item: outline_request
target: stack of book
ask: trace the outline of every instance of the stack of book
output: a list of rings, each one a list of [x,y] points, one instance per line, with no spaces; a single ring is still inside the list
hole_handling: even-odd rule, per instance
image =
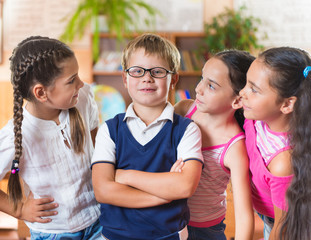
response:
[[[180,52],[181,58],[181,70],[184,71],[199,71],[202,69],[205,62],[203,58],[198,56],[192,51],[185,50],[181,50]]]

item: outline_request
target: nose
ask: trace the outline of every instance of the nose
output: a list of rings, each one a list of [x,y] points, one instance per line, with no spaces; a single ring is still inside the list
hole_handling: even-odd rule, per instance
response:
[[[246,93],[245,86],[244,88],[240,90],[239,94],[242,98],[246,98]]]
[[[81,77],[78,77],[77,86],[78,89],[82,88],[84,86],[84,82],[79,78]]]
[[[195,92],[198,94],[202,95],[202,91],[203,93],[202,88],[202,81],[200,81],[197,85],[195,89]]]
[[[151,75],[151,71],[149,70],[147,70],[144,75],[145,76],[142,76],[144,82],[153,82],[154,80],[152,76]]]

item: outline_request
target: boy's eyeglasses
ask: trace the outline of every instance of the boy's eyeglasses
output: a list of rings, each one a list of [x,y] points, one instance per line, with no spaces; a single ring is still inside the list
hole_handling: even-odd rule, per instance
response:
[[[167,76],[167,74],[173,74],[174,72],[167,70],[164,68],[160,67],[156,67],[148,69],[142,68],[143,67],[134,66],[125,70],[131,77],[140,78],[138,77],[143,77],[148,70],[150,74],[150,75],[155,78],[163,78]]]

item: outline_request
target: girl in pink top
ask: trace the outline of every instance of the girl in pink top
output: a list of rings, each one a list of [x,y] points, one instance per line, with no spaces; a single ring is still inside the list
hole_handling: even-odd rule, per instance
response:
[[[209,59],[205,64],[202,71],[202,78],[196,89],[196,100],[183,100],[176,104],[175,109],[177,113],[190,118],[200,127],[202,135],[202,151],[204,158],[204,167],[199,184],[195,193],[188,201],[190,212],[190,222],[188,228],[190,240],[213,239],[227,239],[224,233],[225,225],[223,222],[226,212],[226,189],[231,176],[233,190],[236,228],[236,235],[235,239],[252,239],[253,233],[253,212],[250,194],[249,169],[247,154],[244,141],[245,136],[241,128],[244,120],[243,115],[240,111],[242,106],[240,101],[239,92],[246,83],[246,73],[254,58],[247,52],[235,50],[221,52]]]
[[[311,171],[310,157],[311,141],[310,125],[311,121],[308,117],[310,112],[311,84],[310,73],[308,79],[303,74],[305,68],[311,65],[310,56],[304,50],[287,47],[268,49],[261,54],[252,64],[247,74],[247,83],[240,93],[244,110],[244,115],[247,119],[244,126],[246,134],[246,145],[250,160],[250,166],[252,185],[252,196],[254,207],[265,222],[264,239],[293,239],[306,240],[311,238],[309,222],[311,214],[310,201],[310,178],[307,174]]]

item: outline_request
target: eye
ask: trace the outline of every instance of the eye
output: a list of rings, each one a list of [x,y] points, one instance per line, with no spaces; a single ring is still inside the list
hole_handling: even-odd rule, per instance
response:
[[[134,69],[133,72],[139,74],[140,74],[144,71],[142,69],[136,68],[138,69]]]
[[[136,67],[131,68],[129,69],[129,73],[136,76],[142,75],[144,71],[142,68]]]
[[[209,83],[208,86],[209,89],[214,90],[215,90],[215,86],[214,88],[213,84]]]
[[[164,70],[160,68],[157,68],[153,70],[153,73],[159,75],[160,73],[160,75],[166,72]]]
[[[68,83],[69,84],[73,84],[74,80],[75,82],[76,77],[72,78]]]
[[[250,88],[252,93],[257,93],[258,92],[252,85]]]

